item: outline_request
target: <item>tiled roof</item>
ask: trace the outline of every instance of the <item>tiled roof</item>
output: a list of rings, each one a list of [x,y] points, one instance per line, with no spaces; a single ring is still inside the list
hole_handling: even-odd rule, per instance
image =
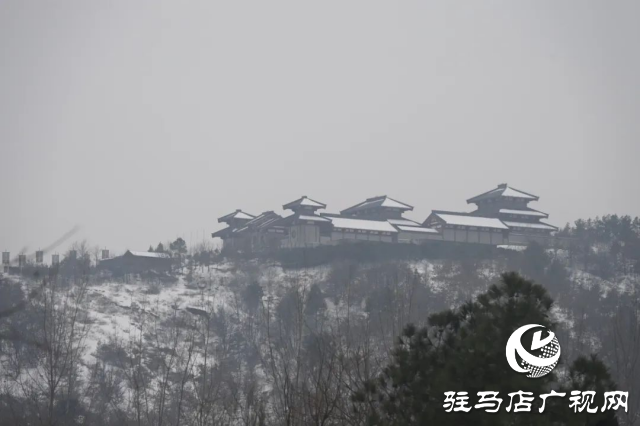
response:
[[[439,232],[438,230],[431,228],[424,227],[406,226],[397,226],[397,227],[400,231],[407,232],[427,233],[432,234],[438,234]]]
[[[522,210],[512,209],[500,209],[498,213],[507,214],[520,215],[524,216],[537,217],[547,217],[550,216],[546,213],[531,209]]]
[[[501,184],[496,188],[471,198],[467,200],[467,203],[475,203],[486,199],[503,197],[507,197],[518,198],[533,201],[539,200],[539,197],[534,195],[511,187],[506,184]]]
[[[272,211],[266,211],[256,217],[250,221],[246,223],[244,228],[239,229],[234,232],[244,232],[248,229],[264,229],[274,225],[283,218]]]
[[[302,215],[298,216],[299,221],[300,220],[312,221],[319,222],[331,222],[330,219],[324,217],[313,215]]]
[[[220,238],[227,235],[228,234],[232,231],[232,228],[231,227],[227,227],[220,230],[216,231],[211,234],[212,238],[220,237]]]
[[[232,219],[250,220],[255,218],[255,216],[242,211],[242,210],[238,209],[237,210],[231,213],[221,217],[217,219],[219,223],[224,222],[226,222]]]
[[[328,217],[331,221],[334,227],[334,228],[373,231],[382,232],[397,233],[397,230],[392,225],[385,221],[379,221],[339,217]]]
[[[475,216],[468,214],[451,212],[433,211],[432,214],[437,216],[447,224],[451,225],[498,229],[507,230],[508,228],[500,219]]]
[[[322,209],[326,208],[326,204],[313,200],[305,196],[301,196],[303,197],[283,205],[283,209],[290,209],[302,206],[303,207],[309,207]]]
[[[170,258],[170,255],[166,253],[147,252],[139,251],[132,251],[128,250],[127,252],[136,257],[157,258],[161,258],[166,259]]]
[[[370,198],[360,203],[346,209],[341,212],[343,214],[349,214],[368,209],[381,207],[386,208],[392,208],[399,209],[404,211],[408,211],[413,210],[413,206],[406,204],[391,198],[387,196],[379,196]]]
[[[387,219],[388,222],[393,225],[414,226],[420,226],[420,224],[419,223],[409,219],[400,218],[402,219]]]
[[[521,228],[538,229],[554,231],[558,229],[557,227],[545,223],[539,222],[535,223],[517,222],[507,221],[503,221],[506,225],[512,228],[516,227]]]

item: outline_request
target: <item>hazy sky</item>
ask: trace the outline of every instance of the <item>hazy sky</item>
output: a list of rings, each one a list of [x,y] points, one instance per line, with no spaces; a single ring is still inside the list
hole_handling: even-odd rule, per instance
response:
[[[83,228],[75,237],[115,250],[140,249],[180,236],[198,241],[220,227],[216,218],[237,208],[256,214],[305,195],[326,203],[331,211],[341,210],[368,197],[385,194],[416,206],[410,217],[422,221],[432,209],[468,210],[465,200],[502,182],[542,197],[533,207],[550,213],[553,225],[609,213],[640,215],[640,24],[640,1],[496,1],[470,2],[321,1],[48,1],[1,0],[0,15],[0,249],[43,248],[76,224]]]

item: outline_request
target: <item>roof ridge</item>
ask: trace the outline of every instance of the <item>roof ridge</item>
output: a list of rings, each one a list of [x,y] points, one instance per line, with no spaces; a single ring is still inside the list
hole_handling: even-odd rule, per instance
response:
[[[518,189],[514,187],[510,186],[506,185],[508,186],[504,189],[511,189],[515,191],[519,192],[534,198],[536,199],[536,202],[539,198],[539,197],[535,195],[522,190]]]
[[[528,197],[532,197],[532,201],[538,201],[539,197],[535,195],[518,189],[505,183],[504,184],[500,184],[495,188],[491,190],[482,193],[466,200],[468,205],[484,199],[489,195],[493,193],[498,194],[501,196],[508,190],[514,191]]]
[[[432,210],[432,213],[439,214],[450,214],[464,216],[474,216],[472,213],[474,212],[459,212],[443,210]]]
[[[319,209],[324,209],[326,208],[326,204],[313,199],[305,195],[302,196],[290,202],[286,203],[281,207],[286,210],[291,209],[304,203],[304,199],[316,205],[306,206],[309,207],[315,207]]]

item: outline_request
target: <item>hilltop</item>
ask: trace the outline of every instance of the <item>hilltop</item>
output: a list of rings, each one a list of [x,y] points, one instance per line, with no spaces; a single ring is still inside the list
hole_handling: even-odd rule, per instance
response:
[[[595,353],[605,362],[619,386],[637,396],[640,371],[631,357],[640,352],[638,333],[640,278],[633,266],[636,240],[624,233],[602,232],[611,219],[564,231],[579,243],[567,249],[546,249],[534,243],[523,249],[465,245],[404,246],[403,252],[374,245],[283,252],[262,256],[234,256],[189,254],[168,273],[113,276],[94,269],[89,275],[48,276],[46,280],[13,276],[3,278],[0,313],[9,300],[29,300],[24,309],[3,321],[2,359],[5,378],[2,397],[22,407],[27,417],[47,408],[47,398],[35,401],[26,398],[38,385],[37,379],[52,371],[58,375],[58,387],[51,403],[76,423],[87,420],[90,424],[118,425],[122,418],[145,419],[141,424],[156,424],[161,420],[181,418],[185,424],[277,424],[284,412],[309,420],[327,415],[336,423],[359,422],[349,418],[351,393],[382,372],[401,332],[408,323],[424,325],[430,315],[460,305],[483,292],[506,271],[515,271],[543,285],[555,302],[551,312],[563,353],[559,372],[580,355]],[[29,344],[48,338],[64,346],[55,367]],[[630,401],[635,416],[640,399]],[[51,325],[60,332],[48,335]]]

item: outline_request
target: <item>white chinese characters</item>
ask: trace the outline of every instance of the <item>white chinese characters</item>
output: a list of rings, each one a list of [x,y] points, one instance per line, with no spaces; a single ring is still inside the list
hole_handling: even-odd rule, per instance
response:
[[[627,412],[628,392],[618,391],[604,392],[604,405],[599,409],[595,404],[596,391],[579,391],[575,390],[570,392],[569,403],[569,408],[573,409],[574,413],[594,413],[623,408]],[[478,399],[475,405],[471,404],[468,392],[464,391],[458,392],[450,391],[444,393],[445,397],[443,407],[446,412],[468,412],[473,409],[483,410],[488,413],[495,413],[499,411],[504,400],[498,396],[500,392],[492,391],[477,392]],[[506,394],[509,398],[509,404],[505,407],[505,411],[515,413],[532,411],[532,404],[535,399],[532,392],[519,391]],[[539,395],[541,402],[538,412],[543,413],[545,409],[547,399],[551,397],[565,398],[566,392],[557,392],[553,390],[549,393]]]

